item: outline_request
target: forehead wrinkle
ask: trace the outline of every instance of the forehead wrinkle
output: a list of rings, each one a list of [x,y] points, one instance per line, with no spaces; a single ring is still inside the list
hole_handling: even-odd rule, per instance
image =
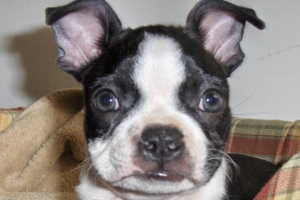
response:
[[[139,55],[137,59],[137,65],[135,66],[134,79],[136,82],[138,87],[141,91],[142,96],[147,103],[152,107],[155,105],[159,105],[165,107],[169,105],[174,105],[176,102],[176,93],[181,83],[183,82],[185,75],[184,65],[181,59],[182,53],[178,43],[171,38],[164,36],[146,34],[145,40],[141,44],[139,48]]]

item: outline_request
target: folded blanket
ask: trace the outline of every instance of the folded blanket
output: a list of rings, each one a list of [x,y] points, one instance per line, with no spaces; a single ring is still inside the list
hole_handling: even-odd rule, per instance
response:
[[[0,158],[1,162],[0,169],[0,199],[76,199],[74,192],[74,186],[78,185],[80,169],[85,156],[85,140],[83,130],[83,101],[82,92],[79,88],[75,90],[66,90],[53,93],[41,99],[22,112],[4,132],[0,134]]]
[[[6,130],[0,134],[0,199],[39,199],[73,200],[77,198],[73,188],[79,183],[80,172],[84,162],[86,145],[83,128],[83,97],[82,90],[78,89],[71,90],[64,90],[55,92],[39,100],[16,117],[16,112],[9,118],[2,117],[0,121],[4,121],[6,127],[9,121],[14,120]],[[246,154],[262,158],[271,162],[281,164],[287,161],[280,170],[267,184],[254,200],[277,199],[300,199],[300,153],[296,154],[299,150],[300,144],[300,121],[291,122],[268,120],[254,120],[233,118],[230,137],[226,149],[229,152]]]

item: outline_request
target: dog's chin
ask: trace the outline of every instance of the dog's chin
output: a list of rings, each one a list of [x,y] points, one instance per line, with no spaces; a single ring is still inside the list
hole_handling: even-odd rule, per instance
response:
[[[150,200],[159,200],[174,199],[173,196],[177,199],[197,199],[198,196],[202,196],[206,199],[221,199],[225,192],[226,163],[224,159],[222,163],[215,173],[211,176],[207,173],[202,174],[202,176],[195,179],[196,174],[191,175],[179,173],[171,171],[155,169],[150,171],[141,172],[135,171],[127,175],[113,181],[105,179],[98,172],[93,165],[86,166],[87,168],[83,170],[82,176],[80,185],[75,189],[80,197],[85,200],[96,199],[99,197],[105,197],[105,199],[120,199],[143,200],[147,199]]]

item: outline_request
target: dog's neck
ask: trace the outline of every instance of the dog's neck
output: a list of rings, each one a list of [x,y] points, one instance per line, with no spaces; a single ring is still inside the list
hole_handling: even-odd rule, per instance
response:
[[[82,176],[81,183],[76,189],[79,195],[80,199],[84,200],[97,199],[98,197],[102,197],[106,200],[156,200],[193,200],[201,198],[207,200],[218,200],[225,199],[226,195],[226,187],[228,171],[227,163],[224,157],[220,166],[214,175],[207,184],[194,190],[183,193],[161,196],[149,196],[149,194],[144,195],[126,191],[122,191],[116,188],[110,186],[106,183],[97,178],[98,174],[93,168],[84,170]]]

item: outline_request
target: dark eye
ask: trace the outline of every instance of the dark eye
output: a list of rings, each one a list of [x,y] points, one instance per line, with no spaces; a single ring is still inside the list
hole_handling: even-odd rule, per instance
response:
[[[95,96],[93,100],[94,102],[95,107],[101,112],[105,112],[114,111],[119,109],[119,104],[118,100],[113,92],[109,91],[102,91]]]
[[[217,112],[221,109],[223,101],[222,102],[222,98],[220,94],[214,91],[209,91],[205,93],[204,94],[201,99],[199,106],[200,109],[204,111],[211,112]]]

